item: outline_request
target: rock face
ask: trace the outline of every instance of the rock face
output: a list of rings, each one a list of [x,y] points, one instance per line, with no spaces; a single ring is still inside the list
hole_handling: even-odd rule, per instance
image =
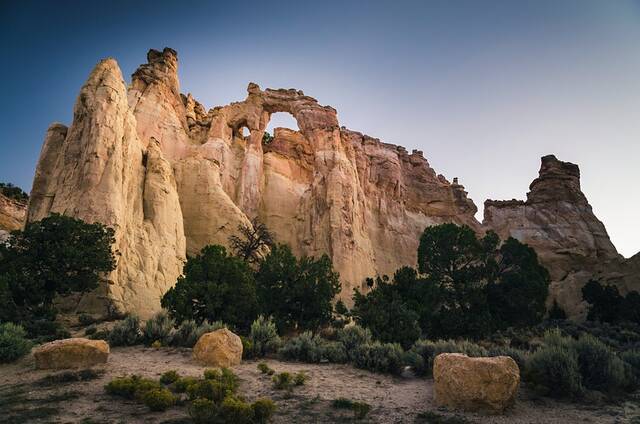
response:
[[[243,347],[240,337],[227,329],[224,328],[202,335],[194,346],[192,355],[195,360],[209,366],[218,367],[230,367],[239,364],[242,359]]]
[[[186,255],[193,255],[207,244],[229,245],[229,237],[256,217],[266,224],[279,243],[288,243],[297,256],[329,254],[344,286],[340,297],[349,303],[354,288],[361,288],[365,277],[392,273],[401,266],[415,264],[419,236],[426,226],[449,222],[468,225],[477,232],[494,229],[503,237],[511,235],[533,246],[553,275],[553,293],[572,316],[580,315],[579,288],[592,273],[603,272],[609,280],[622,278],[624,285],[639,287],[637,261],[627,264],[616,252],[580,189],[578,167],[546,156],[539,178],[533,183],[527,201],[486,202],[484,226],[473,217],[478,210],[460,184],[435,173],[420,151],[407,152],[404,148],[340,127],[335,108],[320,105],[316,100],[295,89],[264,89],[250,82],[246,100],[207,110],[190,94],[180,94],[177,54],[173,49],[149,50],[146,62],[133,73],[130,87],[125,87],[119,67],[112,58],[99,62],[80,92],[71,127],[53,123],[48,130],[36,172],[27,219],[35,221],[55,212],[106,224],[116,229],[118,263],[107,284],[91,296],[85,296],[77,307],[88,312],[134,312],[146,318],[159,308],[159,298],[179,277]],[[296,119],[299,130],[275,128],[273,141],[264,145],[262,137],[273,113],[286,112]]]
[[[452,353],[444,353],[436,356],[433,367],[435,403],[440,406],[471,411],[483,411],[491,413],[500,413],[513,404],[515,400],[520,381],[519,368],[513,359],[507,356],[472,358],[462,354]]]
[[[290,244],[295,255],[330,255],[343,283],[343,299],[350,300],[353,287],[359,287],[366,276],[393,273],[399,265],[415,264],[418,235],[429,225],[452,221],[481,229],[474,216],[477,209],[462,187],[436,174],[422,155],[340,127],[335,109],[320,105],[315,99],[293,89],[263,90],[251,82],[246,100],[207,110],[190,95],[180,95],[177,53],[169,48],[149,51],[146,63],[133,73],[130,87],[125,87],[118,65],[112,58],[99,62],[79,94],[71,127],[54,123],[48,130],[36,172],[28,214],[30,222],[56,212],[112,226],[116,231],[118,258],[117,269],[108,277],[109,283],[80,302],[79,308],[92,312],[135,312],[146,318],[158,308],[160,296],[177,281],[186,254],[194,254],[207,244],[227,244],[240,224],[248,225],[255,216],[267,225],[279,242]],[[289,112],[298,122],[299,131],[277,128],[272,143],[263,146],[262,139],[272,113]]]
[[[597,219],[580,187],[580,172],[577,165],[559,160],[553,155],[543,157],[539,175],[531,184],[526,201],[511,200],[507,201],[486,200],[485,205],[483,227],[496,231],[501,238],[513,237],[535,249],[541,261],[549,271],[552,280],[550,303],[554,298],[571,318],[580,319],[586,316],[586,306],[582,301],[581,288],[593,277],[604,283],[617,284],[623,293],[640,287],[640,273],[637,269],[638,260],[632,258],[625,261],[612,244],[602,222]]]
[[[26,203],[20,202],[5,196],[0,193],[0,242],[4,240],[12,230],[21,229],[25,223],[27,206]]]
[[[56,369],[85,368],[106,363],[110,352],[109,346],[104,340],[91,340],[84,338],[72,338],[68,339],[57,340],[43,345],[34,351],[35,364],[37,369]]]

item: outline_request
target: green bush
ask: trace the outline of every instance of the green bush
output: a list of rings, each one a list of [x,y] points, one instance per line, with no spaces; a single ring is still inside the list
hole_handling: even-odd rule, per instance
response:
[[[282,358],[290,360],[296,360],[311,363],[319,363],[322,359],[322,355],[323,351],[322,346],[324,342],[320,336],[316,335],[315,336],[309,331],[307,331],[298,336],[287,340],[278,353]]]
[[[397,374],[401,374],[404,364],[404,352],[399,344],[395,343],[386,343],[375,342],[362,345],[355,349],[353,361],[355,366],[359,368],[375,372]]]
[[[90,325],[95,323],[96,321],[92,315],[88,314],[80,314],[78,317],[78,321],[81,325],[86,326]]]
[[[636,385],[640,380],[640,351],[636,350],[629,350],[631,351],[626,351],[620,354],[620,358],[627,364],[631,367],[631,370],[633,374]]]
[[[140,320],[135,314],[127,317],[115,325],[109,334],[108,339],[110,346],[132,346],[140,343],[142,337],[140,329]]]
[[[292,374],[288,372],[283,372],[273,376],[272,380],[274,384],[274,388],[280,390],[284,390],[291,391],[294,386],[304,385],[308,378],[304,372],[300,372],[295,374]]]
[[[348,356],[347,351],[343,343],[334,341],[324,342],[321,346],[321,357],[331,363],[344,363],[348,362]]]
[[[85,336],[90,336],[95,335],[98,331],[96,326],[95,325],[91,325],[85,329]]]
[[[173,370],[171,370],[162,374],[160,378],[160,383],[165,385],[169,385],[176,382],[176,381],[180,379],[180,376],[177,371]]]
[[[143,339],[146,345],[150,345],[158,341],[163,346],[168,346],[170,343],[174,333],[174,327],[175,323],[173,319],[170,318],[167,312],[163,310],[159,312],[150,319],[146,321],[143,331]]]
[[[507,356],[512,358],[516,363],[521,371],[521,372],[525,369],[526,361],[528,357],[529,353],[523,350],[507,346],[500,347],[495,347],[490,349],[487,355],[492,357],[497,356]]]
[[[26,333],[22,326],[16,325],[12,323],[4,323],[0,325],[0,363],[5,363],[12,362],[27,354],[31,350],[32,344],[26,337]]]
[[[169,390],[165,388],[159,389],[154,389],[146,391],[141,397],[142,402],[152,411],[164,411],[176,403],[176,398]]]
[[[200,398],[209,399],[218,405],[230,392],[220,381],[212,380],[200,380],[187,387],[186,391],[190,400],[194,400]]]
[[[487,350],[481,346],[466,340],[457,341],[453,340],[441,340],[433,341],[420,339],[416,342],[406,356],[408,364],[411,366],[415,374],[419,376],[432,376],[433,362],[436,356],[441,353],[461,353],[471,357],[489,356]]]
[[[253,413],[253,421],[257,424],[266,424],[272,417],[276,410],[276,406],[274,402],[270,399],[266,398],[262,398],[255,401],[251,406]]]
[[[262,362],[257,365],[258,370],[263,374],[269,375],[273,375],[275,372],[273,369],[268,366],[269,365],[264,362]]]
[[[251,343],[252,357],[263,357],[268,354],[277,352],[277,351],[281,344],[280,338],[278,334],[276,324],[270,316],[268,319],[261,315],[252,323],[249,335],[249,339]]]
[[[354,325],[340,330],[337,333],[337,340],[343,344],[348,357],[352,361],[351,355],[358,347],[364,344],[368,344],[373,341],[373,337],[371,331],[358,325]]]
[[[574,350],[558,344],[545,345],[530,355],[526,363],[525,372],[525,380],[532,383],[534,387],[540,394],[556,398],[575,397],[582,395],[584,390],[577,356]]]
[[[587,389],[596,390],[604,392],[621,392],[627,387],[632,386],[631,370],[630,366],[613,353],[611,349],[599,340],[590,335],[582,335],[579,340],[574,343],[583,384]]]
[[[148,379],[142,378],[136,375],[125,377],[118,377],[109,382],[105,387],[106,392],[109,394],[122,397],[129,399],[141,399],[146,392],[148,391],[162,388],[158,382]]]
[[[215,331],[222,328],[226,328],[226,325],[220,321],[212,322],[214,323],[204,322],[199,325],[193,320],[184,320],[178,327],[173,334],[170,345],[182,347],[192,348],[203,334]]]
[[[221,404],[220,413],[221,422],[225,423],[244,424],[251,424],[253,421],[254,412],[250,404],[233,396],[227,396]]]
[[[218,413],[218,408],[214,402],[208,399],[200,398],[193,401],[190,405],[188,409],[189,415],[195,424],[205,424],[214,423],[217,417]]]
[[[364,402],[358,401],[354,401],[350,399],[344,398],[337,398],[332,401],[332,407],[339,409],[349,409],[353,411],[355,419],[362,419],[370,412],[371,406]]]
[[[194,377],[181,377],[173,383],[173,390],[178,393],[186,393],[189,387],[194,384],[198,383],[198,379]]]

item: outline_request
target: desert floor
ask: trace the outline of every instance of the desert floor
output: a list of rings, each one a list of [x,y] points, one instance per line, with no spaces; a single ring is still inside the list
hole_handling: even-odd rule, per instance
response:
[[[241,379],[240,393],[250,401],[260,397],[271,397],[279,406],[273,423],[328,423],[349,422],[353,420],[350,412],[332,408],[331,400],[340,397],[364,401],[373,406],[370,414],[360,422],[383,423],[561,423],[611,423],[640,422],[640,401],[630,400],[613,405],[599,405],[595,402],[577,404],[563,403],[534,397],[526,388],[521,388],[517,404],[503,416],[489,416],[448,412],[435,407],[432,400],[433,381],[408,376],[395,377],[371,373],[347,365],[294,363],[265,360],[276,371],[306,372],[310,378],[304,386],[296,387],[291,395],[273,388],[270,378],[260,373],[256,367],[258,361],[246,361],[232,369]],[[104,392],[104,385],[114,377],[135,373],[146,377],[157,378],[165,371],[175,369],[182,375],[201,376],[204,368],[191,360],[189,349],[128,347],[112,349],[108,364],[98,369],[102,374],[88,381],[51,382],[51,376],[60,373],[33,370],[33,358],[29,356],[14,364],[0,366],[0,422],[7,423],[48,422],[65,423],[187,423],[187,407],[177,406],[161,413],[149,412],[145,406],[108,395]],[[431,415],[420,414],[431,411]]]

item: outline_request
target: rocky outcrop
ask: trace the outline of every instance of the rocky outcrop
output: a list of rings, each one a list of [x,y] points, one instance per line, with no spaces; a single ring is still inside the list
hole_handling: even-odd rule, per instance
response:
[[[185,243],[182,215],[171,164],[165,159],[158,143],[151,138],[144,143],[139,139],[136,129],[136,120],[127,102],[127,90],[117,63],[112,59],[106,59],[98,64],[83,87],[75,107],[73,123],[68,129],[60,124],[53,124],[48,131],[37,168],[27,217],[31,221],[41,219],[54,212],[80,218],[88,222],[100,222],[115,229],[117,266],[97,292],[83,298],[78,308],[94,312],[111,312],[107,308],[120,312],[135,312],[146,318],[158,309],[161,295],[173,285],[180,274],[185,256]]]
[[[454,353],[444,353],[436,356],[433,367],[434,387],[434,402],[439,406],[470,411],[480,411],[492,413],[501,413],[515,402],[520,380],[519,368],[513,359],[507,356],[472,358],[462,354]]]
[[[62,339],[47,343],[37,348],[34,352],[35,365],[37,369],[61,369],[84,368],[106,363],[110,352],[109,344],[102,340],[92,340],[84,338],[71,338],[69,339]]]
[[[513,237],[535,249],[542,263],[549,270],[552,281],[550,303],[554,298],[571,318],[580,319],[586,316],[586,306],[582,301],[581,288],[592,278],[618,285],[623,293],[640,287],[640,274],[635,268],[636,259],[625,261],[611,242],[603,224],[595,215],[580,187],[580,172],[577,165],[559,160],[553,155],[543,157],[539,175],[531,184],[526,201],[513,200],[505,201],[486,200],[485,205],[483,227],[497,232],[501,238]]]
[[[202,335],[194,346],[192,355],[195,360],[208,366],[219,367],[229,367],[240,364],[242,359],[243,347],[240,337],[225,328],[224,328]]]
[[[0,193],[0,242],[7,238],[11,231],[21,229],[25,223],[26,217],[27,204],[7,197]]]
[[[28,217],[32,222],[54,212],[105,223],[116,229],[118,265],[100,292],[83,300],[84,308],[111,305],[116,311],[133,311],[146,317],[159,307],[159,297],[176,282],[185,256],[197,253],[205,245],[214,243],[228,246],[230,236],[257,216],[274,234],[277,242],[288,243],[296,255],[317,256],[328,253],[341,277],[343,299],[349,302],[354,288],[362,287],[364,278],[378,274],[392,274],[399,266],[415,264],[419,236],[426,226],[448,222],[468,225],[479,232],[489,228],[533,244],[556,278],[575,263],[575,258],[618,261],[615,251],[580,191],[577,167],[546,158],[542,175],[532,186],[532,196],[527,202],[503,203],[488,201],[484,228],[473,216],[478,210],[456,178],[451,182],[435,172],[419,150],[412,152],[340,126],[336,110],[295,89],[263,89],[250,82],[245,100],[207,110],[190,94],[180,94],[177,52],[167,48],[149,51],[146,62],[133,73],[130,87],[125,87],[117,64],[112,58],[100,62],[81,91],[70,128],[54,123],[47,133],[35,177]],[[287,112],[296,119],[299,130],[276,128],[272,142],[264,145],[262,137],[273,113]]]

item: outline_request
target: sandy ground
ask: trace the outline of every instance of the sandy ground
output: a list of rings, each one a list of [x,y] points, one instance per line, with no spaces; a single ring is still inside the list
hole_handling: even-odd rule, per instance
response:
[[[447,412],[434,407],[432,400],[433,381],[411,377],[394,377],[367,372],[348,365],[294,363],[266,360],[276,372],[288,371],[293,372],[304,371],[310,378],[304,386],[296,387],[292,395],[274,389],[270,378],[261,374],[256,367],[258,361],[247,361],[232,369],[242,379],[239,392],[250,401],[260,397],[271,397],[279,407],[273,423],[332,423],[353,421],[351,413],[331,408],[331,400],[341,397],[367,402],[373,407],[366,419],[359,422],[384,423],[546,423],[611,423],[640,422],[640,409],[634,401],[611,405],[568,404],[532,397],[526,388],[521,388],[517,404],[503,416],[488,416]],[[112,349],[108,364],[101,369],[102,375],[89,381],[47,384],[46,377],[56,373],[49,371],[37,371],[33,369],[33,360],[30,356],[14,364],[0,366],[0,422],[111,423],[175,423],[186,422],[187,412],[185,406],[177,406],[163,413],[150,413],[145,406],[106,395],[104,385],[114,377],[135,374],[157,379],[164,371],[175,369],[182,375],[201,376],[204,368],[191,361],[189,349],[128,347]],[[418,414],[427,410],[437,414],[439,418],[419,418]]]

